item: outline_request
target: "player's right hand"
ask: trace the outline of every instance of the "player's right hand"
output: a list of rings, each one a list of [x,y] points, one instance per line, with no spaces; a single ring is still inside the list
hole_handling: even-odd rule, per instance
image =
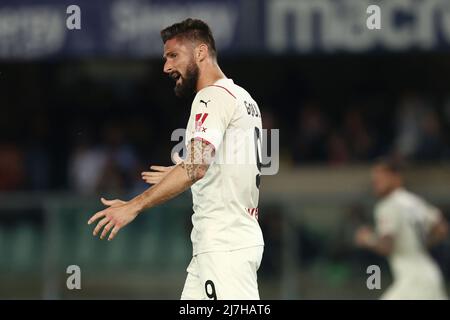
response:
[[[141,173],[142,178],[146,183],[151,184],[156,184],[160,182],[174,167],[183,161],[183,159],[179,156],[178,152],[173,155],[173,160],[176,164],[172,166],[160,166],[154,165],[150,167],[151,171],[146,171]]]

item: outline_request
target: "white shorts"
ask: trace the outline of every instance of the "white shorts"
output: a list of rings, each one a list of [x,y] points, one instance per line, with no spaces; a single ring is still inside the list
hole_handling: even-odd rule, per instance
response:
[[[416,286],[412,288],[410,287],[412,286],[404,287],[401,285],[394,284],[379,298],[382,300],[447,300],[448,298],[443,288],[437,288],[432,286],[419,288]]]
[[[181,296],[181,300],[203,300],[207,299],[220,300],[259,300],[259,294],[257,280],[257,274],[262,258],[264,246],[257,246],[248,248],[230,251],[212,252],[199,254],[193,257],[187,269],[187,276],[183,291]]]
[[[436,264],[430,264],[418,268],[416,264],[416,270],[411,270],[403,272],[402,276],[394,277],[394,282],[381,297],[382,300],[443,300],[447,299],[447,295],[445,291],[445,283],[442,275]]]

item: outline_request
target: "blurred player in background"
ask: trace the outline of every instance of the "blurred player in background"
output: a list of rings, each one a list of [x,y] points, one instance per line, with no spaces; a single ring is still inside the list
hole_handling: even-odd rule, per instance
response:
[[[375,231],[365,225],[356,231],[355,240],[357,245],[371,250],[388,258],[393,277],[393,283],[383,295],[381,299],[446,299],[445,287],[441,271],[428,252],[428,247],[436,244],[444,239],[448,233],[448,225],[440,211],[403,187],[403,181],[399,164],[395,161],[387,159],[382,159],[372,168],[372,180],[374,192],[380,199],[375,208],[375,219],[376,227]]]
[[[256,103],[247,92],[225,76],[218,65],[214,38],[208,25],[200,20],[188,19],[160,31],[164,45],[165,72],[176,82],[175,91],[176,96],[194,96],[186,133],[187,151],[185,160],[178,159],[178,164],[171,167],[154,166],[154,172],[143,173],[144,180],[155,185],[130,201],[113,200],[109,201],[102,198],[102,202],[109,207],[97,213],[89,220],[89,224],[101,218],[94,231],[95,236],[103,229],[100,237],[104,238],[111,230],[109,240],[113,239],[119,230],[133,220],[142,211],[163,203],[191,187],[194,213],[192,217],[193,227],[191,238],[193,246],[193,257],[187,271],[188,273],[181,299],[259,299],[257,272],[261,262],[264,245],[262,233],[257,220],[260,176],[260,140],[262,128],[261,115]],[[253,158],[246,163],[224,163],[215,161],[218,154],[225,154],[224,145],[226,152],[233,155],[243,150]],[[255,138],[251,145],[246,145],[242,139],[231,141],[226,133],[234,129],[252,133]]]

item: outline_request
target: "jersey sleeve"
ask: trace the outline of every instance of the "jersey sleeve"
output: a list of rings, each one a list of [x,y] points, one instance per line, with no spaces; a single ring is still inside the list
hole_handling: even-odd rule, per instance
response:
[[[432,205],[426,204],[425,213],[425,227],[427,232],[432,229],[435,224],[438,223],[441,218],[441,214],[440,210]]]
[[[201,139],[213,145],[216,150],[218,149],[221,144],[227,128],[232,119],[237,103],[235,97],[228,92],[225,88],[211,86],[200,91],[195,98],[192,105],[190,119],[194,124],[191,134],[191,139]]]
[[[375,210],[375,219],[376,231],[377,235],[381,237],[388,235],[394,236],[397,231],[399,226],[398,216],[395,209],[391,206],[385,205],[379,205]]]

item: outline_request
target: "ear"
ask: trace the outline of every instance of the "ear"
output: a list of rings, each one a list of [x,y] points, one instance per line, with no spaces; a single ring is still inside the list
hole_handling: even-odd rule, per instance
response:
[[[199,44],[195,49],[195,57],[198,62],[200,62],[204,60],[208,57],[209,53],[208,46],[205,44]]]

